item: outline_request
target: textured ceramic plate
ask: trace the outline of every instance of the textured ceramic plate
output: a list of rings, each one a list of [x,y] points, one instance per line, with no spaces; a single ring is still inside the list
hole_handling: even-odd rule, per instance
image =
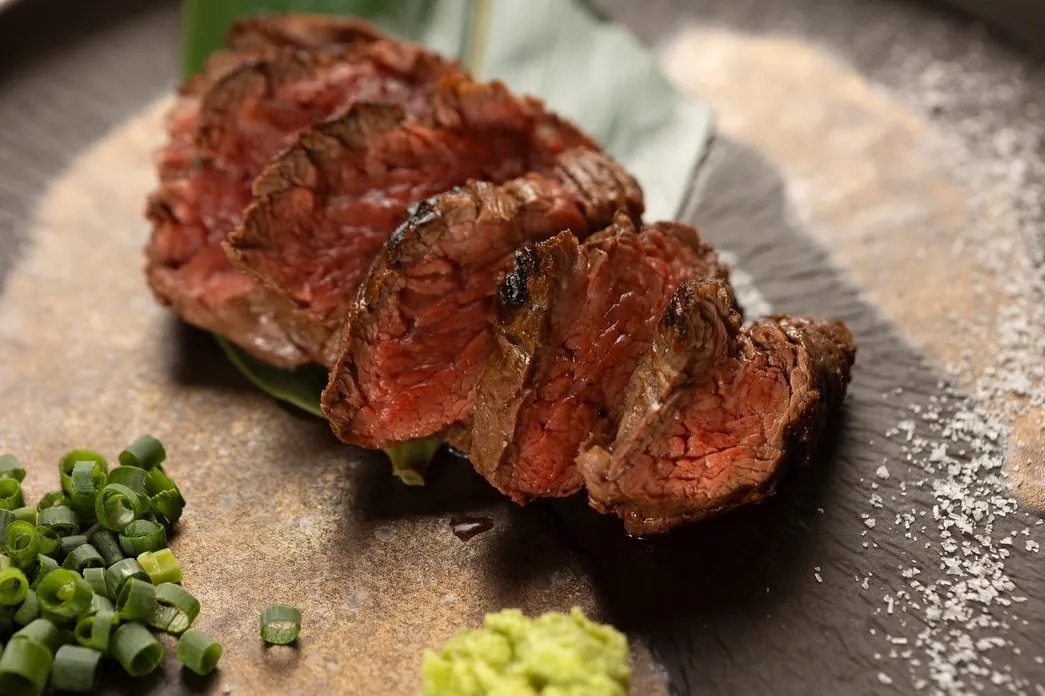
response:
[[[177,4],[151,0],[26,0],[0,15],[0,449],[19,452],[32,468],[32,496],[56,485],[53,462],[73,445],[90,445],[113,453],[144,430],[168,442],[171,468],[191,502],[174,547],[204,608],[198,625],[222,640],[226,651],[219,673],[204,682],[184,677],[173,662],[153,678],[115,687],[127,694],[411,694],[417,689],[420,653],[496,609],[514,605],[532,614],[577,605],[629,632],[636,644],[637,694],[775,694],[906,693],[947,684],[1034,693],[1042,678],[1045,569],[1031,548],[1043,537],[1011,492],[997,487],[1002,440],[971,443],[968,428],[949,434],[939,467],[926,468],[956,411],[972,405],[953,391],[944,404],[934,335],[917,331],[936,324],[935,305],[953,308],[958,286],[920,263],[919,249],[983,219],[959,204],[967,190],[923,147],[943,125],[887,95],[898,45],[942,56],[944,75],[986,74],[985,60],[1017,71],[1019,63],[966,30],[914,9],[886,3],[839,3],[830,13],[798,0],[770,13],[761,3],[657,3],[642,11],[621,2],[616,9],[649,40],[664,38],[691,19],[704,28],[666,53],[672,74],[713,102],[722,118],[723,130],[697,180],[687,213],[711,241],[732,252],[776,310],[832,315],[848,321],[861,345],[854,382],[835,441],[814,466],[790,478],[775,500],[651,542],[628,539],[614,520],[600,518],[577,499],[519,509],[501,499],[459,459],[441,458],[424,489],[406,489],[390,476],[381,458],[337,444],[324,423],[272,402],[231,369],[210,337],[183,327],[152,301],[141,276],[142,200],[154,183],[149,154],[162,137],[161,116],[178,74]],[[301,605],[306,621],[298,649],[263,649],[256,636],[259,609],[277,601]],[[972,532],[946,535],[934,507],[962,496],[987,504],[985,514],[951,510]],[[465,542],[451,532],[457,514],[487,518],[493,529]],[[890,247],[870,247],[883,220],[893,225]],[[912,335],[931,356],[927,362],[907,344]]]

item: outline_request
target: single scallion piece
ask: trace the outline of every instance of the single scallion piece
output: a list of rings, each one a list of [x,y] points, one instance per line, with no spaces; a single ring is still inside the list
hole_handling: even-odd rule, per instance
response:
[[[124,553],[130,556],[135,556],[148,551],[157,551],[167,546],[167,538],[165,528],[158,523],[148,520],[136,520],[124,528],[120,533],[119,544]]]
[[[19,639],[12,639],[5,647],[0,658],[0,694],[8,694],[12,696],[40,696],[46,688],[53,661],[52,653],[42,644],[33,640]]]
[[[51,491],[44,494],[37,504],[37,509],[42,510],[54,507],[61,506],[67,507],[70,503],[64,491]]]
[[[179,492],[167,490],[151,497],[149,500],[153,513],[158,517],[172,525],[179,521],[184,509],[185,503]]]
[[[145,626],[136,622],[119,625],[113,634],[110,643],[111,652],[113,656],[131,676],[143,676],[153,671],[162,663],[165,653],[162,646]]]
[[[80,546],[89,543],[89,538],[85,535],[76,534],[74,535],[61,538],[60,543],[60,549],[63,555],[67,555]]]
[[[118,617],[113,609],[102,609],[93,614],[82,617],[78,620],[74,630],[74,635],[79,645],[103,652],[108,652],[110,645],[111,637],[118,624]]]
[[[70,492],[72,483],[71,475],[76,463],[81,462],[91,462],[99,464],[104,472],[108,470],[108,462],[100,453],[87,449],[75,449],[63,456],[59,462],[59,467],[61,486],[66,493]]]
[[[74,570],[82,574],[85,569],[103,569],[106,564],[104,559],[95,547],[90,544],[82,544],[69,553],[62,565],[63,568]]]
[[[50,572],[60,567],[57,561],[53,558],[49,556],[45,556],[41,554],[37,556],[36,560],[29,568],[26,574],[31,580],[31,588],[35,589],[43,577]]]
[[[100,611],[116,611],[114,603],[108,598],[97,593],[92,596],[91,606],[88,613],[96,613]]]
[[[77,535],[80,530],[80,521],[76,512],[69,507],[63,505],[41,508],[38,518],[38,525],[52,528],[62,537]]]
[[[36,588],[37,596],[42,611],[60,617],[68,619],[77,617],[89,610],[93,593],[90,587],[77,572],[61,568],[51,571],[42,578]]]
[[[35,526],[39,539],[38,553],[49,556],[54,554],[62,548],[62,540],[53,528],[39,525]]]
[[[166,460],[166,452],[162,443],[153,436],[147,434],[140,437],[119,454],[120,465],[131,467],[136,467],[149,470],[160,466]]]
[[[21,569],[14,567],[11,567],[0,570],[0,606],[16,606],[25,600],[30,589],[28,579]]]
[[[8,524],[6,536],[6,551],[14,566],[23,568],[31,564],[36,558],[39,551],[40,539],[36,527],[26,522],[16,521]]]
[[[17,479],[8,477],[0,477],[0,508],[10,510],[14,510],[20,508],[24,505],[24,499],[21,488],[21,484]]]
[[[30,589],[15,613],[13,617],[15,623],[21,626],[25,626],[40,617],[40,608],[35,591]]]
[[[114,535],[108,529],[100,528],[89,537],[92,544],[98,551],[104,560],[107,567],[112,565],[125,558],[121,551],[119,543]]]
[[[5,554],[0,554],[0,570],[12,567],[11,559]]]
[[[18,520],[12,511],[4,509],[0,509],[0,547],[6,539],[6,533],[7,527],[13,522]]]
[[[109,598],[118,597],[124,583],[132,577],[148,581],[150,577],[143,569],[137,560],[132,558],[128,558],[119,561],[108,567],[105,572],[105,580]]]
[[[82,572],[84,579],[91,587],[96,596],[108,597],[108,590],[105,581],[105,569],[100,567],[87,567]]]
[[[57,650],[62,642],[62,637],[61,632],[55,624],[48,620],[40,618],[32,621],[13,635],[12,639],[18,638],[25,639],[35,642],[43,646],[51,653]]]
[[[26,473],[19,460],[14,454],[4,454],[0,456],[0,478],[6,477],[16,479],[19,483],[24,480]]]
[[[28,522],[34,526],[38,524],[38,509],[33,506],[23,506],[12,511],[13,514],[16,520]]]
[[[177,648],[177,657],[182,664],[193,672],[202,676],[210,674],[215,668],[222,655],[222,647],[207,634],[197,629],[190,628],[181,635]]]
[[[156,587],[149,582],[136,578],[130,578],[123,586],[116,600],[115,607],[121,619],[128,621],[143,620],[151,615],[156,605]]]
[[[103,464],[95,461],[82,461],[75,464],[70,477],[71,484],[68,490],[68,495],[72,509],[82,518],[91,519],[95,516],[95,502],[99,493],[107,483],[107,474]]]
[[[97,690],[99,682],[100,663],[102,656],[102,652],[75,645],[62,645],[55,654],[50,679],[51,685],[55,690],[79,693],[91,693]]]
[[[109,483],[116,483],[126,486],[142,497],[147,497],[149,494],[146,488],[146,480],[149,472],[143,469],[131,466],[121,466],[110,471],[108,479]]]
[[[181,633],[190,627],[200,612],[200,604],[197,598],[181,586],[171,583],[162,583],[156,586],[156,605],[147,621],[149,625],[159,630],[176,635]]]
[[[145,552],[139,555],[137,559],[139,563],[154,584],[158,584],[166,582],[175,583],[180,582],[183,578],[183,573],[177,559],[169,548],[164,548],[154,552]]]
[[[110,484],[105,486],[97,496],[95,509],[96,517],[103,527],[112,531],[120,531],[128,524],[142,515],[144,508],[143,498],[129,488],[121,484]]]
[[[301,625],[301,614],[299,609],[283,605],[275,605],[268,608],[261,614],[260,631],[261,638],[267,643],[278,645],[288,645],[297,640]]]

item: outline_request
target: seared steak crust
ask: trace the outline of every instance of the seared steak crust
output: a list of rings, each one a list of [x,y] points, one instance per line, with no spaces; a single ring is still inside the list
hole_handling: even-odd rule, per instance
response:
[[[228,233],[242,222],[243,210],[251,201],[250,185],[269,159],[292,141],[298,130],[338,112],[359,99],[376,98],[402,104],[408,110],[429,108],[429,96],[440,77],[460,72],[459,67],[411,44],[371,39],[363,32],[272,31],[266,35],[283,37],[277,47],[238,50],[250,59],[231,67],[223,62],[208,69],[209,77],[189,84],[191,94],[183,96],[170,123],[171,143],[160,158],[161,188],[150,197],[146,215],[155,227],[147,249],[147,277],[159,301],[171,305],[184,320],[223,335],[260,358],[281,366],[307,363],[307,357],[286,337],[280,318],[289,308],[265,294],[231,265],[221,245]],[[302,51],[293,42],[294,37],[331,36],[360,39],[353,43]],[[241,42],[253,47],[265,33],[240,29]]]
[[[580,237],[607,225],[618,208],[637,218],[643,208],[638,184],[609,158],[584,148],[561,155],[553,178],[533,174],[497,187],[487,182],[473,182],[421,203],[389,240],[364,281],[341,335],[340,354],[323,397],[323,409],[339,438],[352,444],[377,448],[442,432],[471,415],[473,390],[493,349],[489,316],[500,281],[510,269],[514,252],[525,242],[546,239],[565,229]]]
[[[728,269],[718,262],[717,254],[688,226],[666,223],[647,226],[638,234],[632,221],[621,213],[611,227],[591,237],[578,247],[576,239],[567,233],[523,248],[516,256],[516,266],[501,286],[494,315],[495,349],[477,389],[470,454],[474,466],[500,490],[522,504],[535,497],[561,497],[577,492],[583,483],[574,463],[583,442],[608,444],[621,414],[626,388],[639,360],[648,350],[658,320],[679,283],[688,278],[717,278],[728,282]]]
[[[295,309],[286,328],[295,342],[313,361],[330,365],[336,358],[337,342],[332,340],[375,256],[414,203],[475,179],[499,184],[530,172],[553,174],[557,157],[568,148],[596,146],[574,126],[552,118],[538,101],[514,96],[500,83],[479,84],[461,75],[442,81],[419,118],[409,119],[402,109],[378,104],[356,104],[345,116],[304,131],[292,147],[273,160],[254,184],[255,201],[246,212],[244,225],[230,235],[227,249],[235,265],[270,289],[277,300]]]
[[[849,332],[843,324],[798,317],[770,317],[743,329],[729,286],[715,281],[690,282],[680,286],[663,317],[651,350],[634,374],[627,399],[625,414],[612,445],[589,447],[577,460],[593,507],[600,511],[618,513],[630,533],[640,535],[664,532],[676,525],[713,515],[769,496],[787,465],[804,462],[812,455],[829,417],[843,400],[856,350]]]

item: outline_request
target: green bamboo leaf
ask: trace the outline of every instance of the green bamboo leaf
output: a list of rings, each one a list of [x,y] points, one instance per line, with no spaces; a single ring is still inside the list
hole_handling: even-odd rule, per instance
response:
[[[516,91],[535,95],[580,125],[637,177],[645,190],[648,219],[675,218],[684,204],[694,169],[700,161],[713,129],[710,109],[678,93],[660,73],[654,55],[624,29],[579,0],[331,0],[184,0],[184,69],[187,75],[199,70],[209,53],[221,46],[228,27],[238,17],[266,11],[306,11],[361,17],[396,35],[420,42],[442,53],[460,58],[478,77],[501,79]],[[223,347],[231,362],[268,394],[319,415],[319,395],[326,382],[316,370],[282,370],[261,363],[222,339]]]

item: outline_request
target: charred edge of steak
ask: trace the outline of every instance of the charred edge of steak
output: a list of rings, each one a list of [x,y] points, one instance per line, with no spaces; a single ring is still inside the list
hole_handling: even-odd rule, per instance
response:
[[[644,207],[642,191],[638,182],[617,162],[586,148],[578,148],[563,154],[559,160],[557,172],[567,189],[573,193],[581,204],[588,219],[604,221],[608,225],[618,211],[623,211],[636,223],[640,223]]]
[[[540,260],[535,244],[529,242],[514,253],[514,268],[505,278],[498,291],[498,297],[501,308],[523,307],[528,302],[531,296],[529,285],[530,281],[540,276]]]
[[[236,49],[258,49],[273,46],[287,46],[303,48],[323,47],[327,45],[377,41],[388,37],[370,23],[361,20],[341,18],[329,15],[302,13],[271,13],[242,18],[234,22],[226,34],[226,46]]]

